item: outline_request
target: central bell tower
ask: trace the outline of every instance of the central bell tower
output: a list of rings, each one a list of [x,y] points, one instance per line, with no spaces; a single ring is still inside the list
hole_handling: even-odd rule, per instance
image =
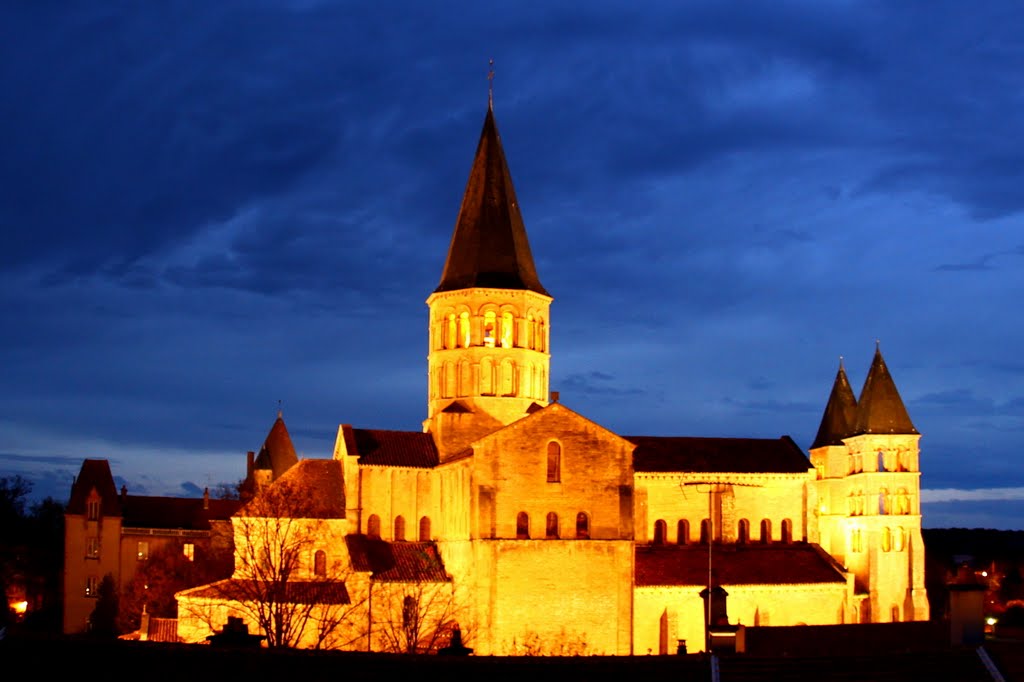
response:
[[[430,312],[428,367],[428,415],[423,429],[433,434],[443,460],[454,456],[478,438],[519,419],[547,403],[550,361],[550,296],[539,281],[494,116],[490,103],[450,244],[440,284],[426,301]]]

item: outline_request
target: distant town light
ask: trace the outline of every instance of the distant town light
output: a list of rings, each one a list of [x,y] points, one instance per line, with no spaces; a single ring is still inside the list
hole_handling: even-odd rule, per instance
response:
[[[993,617],[990,617],[986,618],[986,624],[990,626],[994,626],[997,622],[997,618]]]

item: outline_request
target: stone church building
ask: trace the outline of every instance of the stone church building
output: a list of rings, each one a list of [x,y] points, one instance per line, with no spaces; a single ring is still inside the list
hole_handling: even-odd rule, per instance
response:
[[[710,586],[727,590],[728,623],[757,626],[871,623],[928,619],[920,509],[919,437],[877,347],[860,396],[855,396],[841,364],[808,457],[788,436],[772,439],[620,435],[563,405],[549,389],[551,301],[534,263],[493,111],[489,106],[438,287],[429,295],[427,416],[419,430],[402,432],[339,426],[332,459],[295,460],[293,448],[282,464],[270,457],[250,475],[256,496],[235,515],[235,575],[228,580],[178,593],[180,638],[200,642],[232,616],[244,617],[245,558],[241,556],[239,531],[248,507],[277,487],[317,501],[314,509],[300,515],[318,528],[292,575],[287,599],[311,601],[309,587],[325,581],[344,582],[325,603],[365,604],[339,646],[366,650],[388,649],[383,633],[398,618],[407,626],[427,584],[450,599],[434,628],[459,624],[467,643],[479,654],[550,653],[631,654],[674,653],[679,639],[693,652],[704,649],[707,606],[700,593]]]

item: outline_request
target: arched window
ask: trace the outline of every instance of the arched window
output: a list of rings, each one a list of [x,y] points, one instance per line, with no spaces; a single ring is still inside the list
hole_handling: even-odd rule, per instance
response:
[[[879,450],[877,453],[877,469],[879,472],[883,472],[887,470],[885,464],[885,455],[883,451]]]
[[[517,539],[529,539],[529,518],[526,512],[520,512],[517,514],[516,527],[516,535]]]
[[[515,323],[513,314],[507,311],[502,314],[500,330],[500,344],[502,348],[513,348],[515,341]]]
[[[405,522],[403,517],[400,515],[394,519],[394,541],[398,542],[405,541]]]
[[[768,519],[763,519],[760,524],[760,541],[765,544],[770,543],[772,539],[771,526],[771,521]]]
[[[448,316],[445,340],[445,348],[452,349],[458,345],[458,338],[457,319],[455,314],[451,312]]]
[[[507,358],[502,361],[500,374],[501,394],[507,396],[515,395],[515,366],[512,360]]]
[[[472,367],[468,360],[462,360],[459,364],[459,375],[458,396],[464,396],[473,395],[472,374]]]
[[[706,518],[701,521],[700,534],[699,542],[702,544],[708,544],[710,537],[710,520]]]
[[[534,315],[530,312],[527,317],[527,347],[530,349],[535,349],[536,345],[536,335]]]
[[[431,540],[431,529],[430,520],[427,516],[423,516],[419,522],[419,535],[418,537],[420,542],[427,542]]]
[[[379,515],[373,514],[368,517],[367,524],[367,535],[374,538],[380,538],[380,520]]]
[[[484,357],[480,363],[480,393],[483,395],[493,395],[495,392],[494,369],[494,364],[493,359],[489,357]]]
[[[665,545],[667,529],[667,525],[664,520],[658,519],[654,525],[653,544],[658,545]]]
[[[865,496],[863,490],[858,490],[856,497],[856,515],[864,515],[865,511]]]
[[[470,346],[471,338],[469,314],[468,312],[462,312],[459,316],[459,329],[458,331],[459,345],[464,348],[468,348]]]
[[[905,515],[910,514],[910,498],[905,488],[899,488],[896,494],[895,514]]]
[[[497,317],[495,311],[488,311],[484,313],[483,346],[494,348],[497,344]]]
[[[576,535],[577,539],[590,539],[590,527],[588,515],[584,512],[578,512],[576,520]]]
[[[897,527],[893,534],[893,547],[894,551],[900,552],[904,550],[906,539],[906,535],[904,529],[901,527]]]
[[[538,318],[537,325],[537,350],[542,351],[547,351],[547,343],[545,323],[543,319]]]
[[[749,542],[750,536],[750,527],[749,520],[745,519],[741,519],[738,523],[737,541],[740,545]]]
[[[792,521],[789,519],[783,519],[781,526],[781,541],[784,543],[792,543]]]
[[[677,524],[677,544],[682,545],[688,544],[690,540],[690,529],[688,520],[679,520]]]
[[[556,539],[559,537],[558,522],[558,515],[554,512],[548,512],[546,519],[546,530],[545,535],[547,539]]]
[[[850,540],[850,546],[851,552],[859,552],[863,551],[861,529],[855,529],[851,531]]]
[[[314,576],[322,578],[326,577],[326,553],[322,550],[317,550],[314,555]]]
[[[520,365],[520,382],[524,396],[530,398],[533,387],[533,382],[532,375],[533,367],[531,363],[524,363]]]
[[[449,398],[455,397],[458,380],[454,363],[450,361],[444,363],[443,376],[443,390],[442,397]]]
[[[547,445],[547,482],[560,482],[560,467],[561,447],[559,443],[552,441]]]
[[[887,527],[882,528],[881,543],[881,547],[883,552],[890,552],[892,545],[892,531]]]
[[[890,504],[889,493],[886,488],[881,488],[879,495],[878,506],[879,510],[879,514],[884,515],[891,513]]]

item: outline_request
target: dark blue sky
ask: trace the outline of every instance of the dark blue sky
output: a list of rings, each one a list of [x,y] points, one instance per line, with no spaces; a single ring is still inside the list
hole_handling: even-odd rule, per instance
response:
[[[426,297],[436,286],[486,108],[488,58],[496,60],[495,109],[542,282],[555,298],[552,313],[552,386],[565,404],[620,434],[791,436],[804,448],[812,441],[841,354],[859,392],[877,339],[922,439],[925,524],[1024,528],[1024,469],[1018,463],[1024,401],[1021,299],[1024,288],[1024,8],[1017,2],[869,2],[498,4],[219,1],[215,3],[6,3],[0,10],[0,324],[0,475],[25,474],[38,493],[64,497],[83,457],[106,457],[134,493],[183,494],[244,475],[244,451],[258,449],[282,399],[287,423],[302,457],[328,457],[338,424],[416,430],[426,415]]]

